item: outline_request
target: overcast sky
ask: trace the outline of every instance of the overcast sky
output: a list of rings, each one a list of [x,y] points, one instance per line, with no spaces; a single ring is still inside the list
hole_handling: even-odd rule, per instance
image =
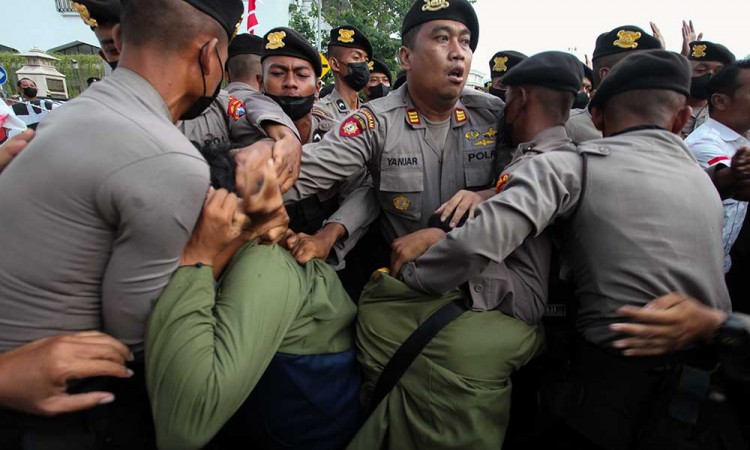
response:
[[[516,50],[529,55],[547,50],[571,51],[582,59],[585,53],[591,56],[597,35],[621,25],[637,25],[650,33],[649,21],[654,21],[659,27],[666,40],[667,48],[678,52],[682,45],[681,24],[683,19],[692,19],[697,32],[704,32],[704,40],[720,43],[726,46],[739,58],[750,55],[750,3],[746,0],[628,0],[595,2],[583,0],[478,0],[474,5],[480,21],[480,34],[479,45],[474,55],[473,67],[489,75],[489,60],[498,50]]]

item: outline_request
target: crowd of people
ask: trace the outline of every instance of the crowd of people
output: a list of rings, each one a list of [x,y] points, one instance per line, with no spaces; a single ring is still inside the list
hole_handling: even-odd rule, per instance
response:
[[[667,51],[659,33],[624,24],[597,36],[590,64],[566,52],[548,51],[529,56],[514,50],[498,51],[489,62],[492,81],[482,90],[465,87],[481,31],[473,6],[467,0],[417,0],[402,19],[399,73],[395,77],[360,29],[341,23],[331,30],[327,54],[335,82],[323,93],[321,55],[297,30],[278,26],[261,37],[237,33],[243,11],[241,0],[80,0],[73,5],[101,43],[103,59],[115,70],[75,99],[58,106],[39,100],[32,80],[19,80],[18,89],[45,115],[24,132],[12,112],[0,111],[10,127],[0,138],[0,448],[5,449],[473,449],[749,449],[750,347],[743,232],[750,191],[750,66],[721,44],[697,39],[691,23],[683,26],[683,54]]]

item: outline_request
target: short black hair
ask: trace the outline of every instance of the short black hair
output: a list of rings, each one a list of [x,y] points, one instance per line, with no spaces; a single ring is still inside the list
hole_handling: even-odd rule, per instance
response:
[[[29,78],[20,78],[17,82],[16,84],[19,89],[21,86],[21,82],[25,80],[27,80],[33,82],[35,85],[36,83],[34,81]]]
[[[192,144],[197,148],[208,164],[210,169],[210,185],[216,189],[226,189],[230,192],[236,193],[236,164],[230,153],[232,146],[227,143],[221,143],[209,142],[202,146],[195,142]]]
[[[251,79],[254,80],[256,75],[262,74],[262,70],[261,57],[253,54],[241,54],[230,58],[227,63],[227,70],[232,81],[238,81]]]
[[[750,69],[750,58],[746,58],[726,65],[710,78],[707,88],[710,100],[714,94],[724,94],[733,98],[736,92],[741,85],[738,80],[741,70],[746,70]],[[709,112],[712,112],[714,108],[712,101],[709,101]]]

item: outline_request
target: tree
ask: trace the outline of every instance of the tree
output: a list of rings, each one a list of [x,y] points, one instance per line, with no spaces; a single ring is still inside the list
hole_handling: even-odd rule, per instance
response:
[[[401,39],[400,32],[403,19],[415,0],[323,0],[323,7],[322,14],[324,21],[334,27],[346,24],[354,26],[361,30],[368,38],[373,46],[374,57],[386,63],[395,74],[400,68],[398,57]],[[308,38],[311,42],[315,42],[315,32],[317,23],[318,7],[317,1],[313,1],[312,8],[305,14],[301,0],[292,0],[290,7],[290,27],[296,30]],[[319,48],[325,48],[329,36],[321,36],[323,46]],[[477,0],[469,0],[473,3]]]

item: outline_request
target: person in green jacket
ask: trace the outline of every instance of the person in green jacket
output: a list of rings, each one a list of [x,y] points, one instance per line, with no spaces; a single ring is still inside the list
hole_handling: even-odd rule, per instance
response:
[[[236,196],[223,189],[209,192],[199,224],[182,255],[181,265],[154,306],[147,328],[146,353],[147,384],[153,411],[159,449],[235,448],[237,442],[245,442],[249,448],[288,448],[333,450],[345,446],[363,421],[358,396],[361,382],[353,342],[353,323],[357,308],[347,295],[333,270],[322,261],[314,260],[302,268],[285,249],[275,245],[261,245],[255,240],[243,244],[233,223],[237,201]],[[284,210],[272,166],[265,166],[261,181],[239,183],[241,188],[262,186],[256,195],[244,195],[243,207],[253,223],[262,223],[268,211]],[[222,271],[213,264],[221,260],[219,253],[231,239],[230,252],[237,251],[217,282],[213,274]],[[233,178],[216,173],[222,168],[233,168],[233,161],[219,154],[220,163],[212,166],[212,183]],[[217,156],[204,153],[210,163]]]

